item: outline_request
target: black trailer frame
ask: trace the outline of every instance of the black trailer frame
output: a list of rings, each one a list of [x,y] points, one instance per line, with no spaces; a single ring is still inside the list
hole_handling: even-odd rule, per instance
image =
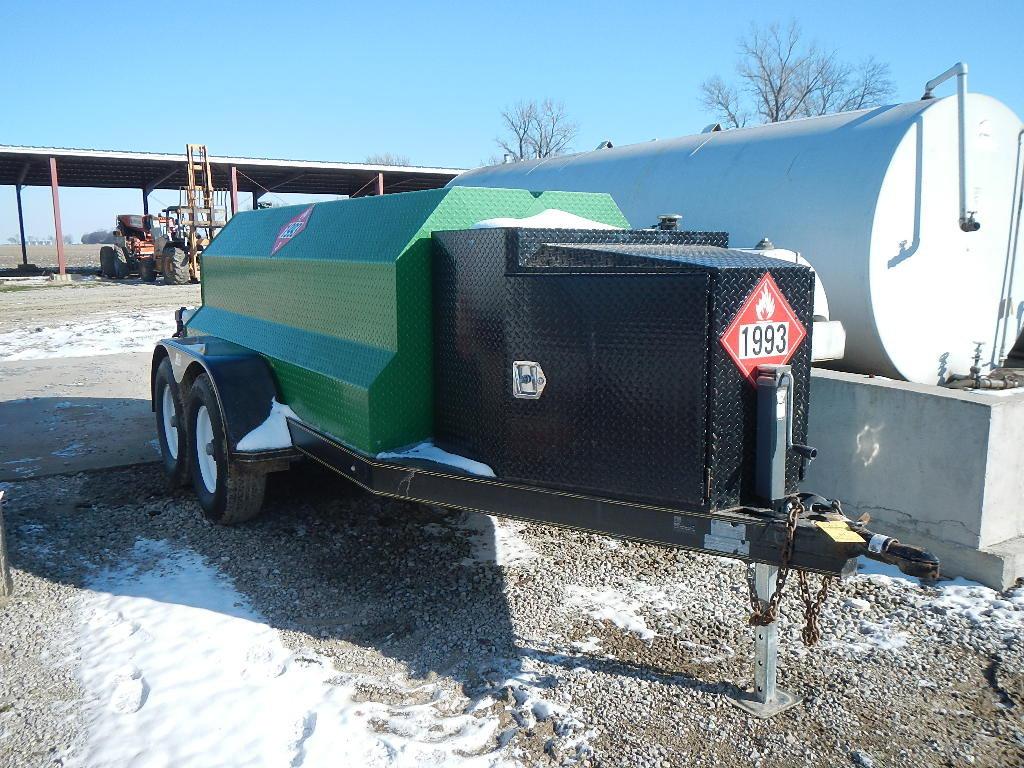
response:
[[[770,511],[742,508],[708,514],[571,493],[554,489],[506,483],[499,479],[456,473],[430,461],[411,459],[401,463],[370,458],[347,447],[302,422],[287,419],[294,447],[301,453],[373,493],[397,499],[473,511],[717,555],[780,566],[787,537],[786,518],[773,515]],[[855,558],[865,550],[864,544],[834,541],[810,520],[800,519],[795,532],[790,566],[798,569],[833,575],[853,573]]]

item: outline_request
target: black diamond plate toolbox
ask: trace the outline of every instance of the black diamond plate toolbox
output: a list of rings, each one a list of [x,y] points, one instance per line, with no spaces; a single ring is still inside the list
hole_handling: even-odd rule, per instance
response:
[[[500,480],[700,511],[760,505],[753,495],[755,391],[719,342],[722,335],[764,274],[770,272],[808,334],[790,362],[796,382],[794,441],[806,439],[814,275],[809,268],[727,248],[727,234],[639,230],[542,230],[501,228],[434,232],[434,288],[435,442],[444,449],[490,465]],[[794,460],[787,472],[788,489],[796,491],[798,464]]]

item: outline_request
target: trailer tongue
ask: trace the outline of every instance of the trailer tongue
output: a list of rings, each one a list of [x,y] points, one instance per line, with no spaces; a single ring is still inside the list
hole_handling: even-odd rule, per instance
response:
[[[376,494],[582,529],[752,562],[751,603],[757,650],[755,687],[736,702],[758,716],[770,716],[798,700],[775,687],[777,608],[789,572],[797,570],[807,609],[806,642],[817,641],[816,618],[831,578],[852,572],[860,555],[889,562],[916,576],[937,577],[937,560],[844,517],[839,503],[801,492],[800,481],[815,451],[806,445],[814,276],[808,267],[729,249],[726,233],[620,229],[626,222],[606,195],[455,188],[239,214],[203,255],[204,306],[156,349],[153,360],[154,406],[165,466],[174,482],[193,484],[208,518],[234,523],[258,513],[266,474],[308,456]],[[569,228],[473,227],[484,219],[536,217],[553,208],[594,222]],[[821,574],[821,587],[810,588],[809,572]]]

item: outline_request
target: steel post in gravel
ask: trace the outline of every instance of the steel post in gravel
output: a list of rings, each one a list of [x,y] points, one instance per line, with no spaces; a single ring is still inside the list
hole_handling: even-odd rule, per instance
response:
[[[4,491],[0,491],[0,607],[4,606],[13,594],[13,580],[11,578],[6,546],[3,509],[4,503]]]
[[[755,626],[755,656],[754,687],[752,691],[739,693],[728,698],[732,703],[751,714],[763,719],[769,718],[799,703],[800,697],[777,687],[778,625],[778,618],[768,623]],[[778,587],[779,567],[756,562],[753,566],[755,594],[763,610],[767,608]]]

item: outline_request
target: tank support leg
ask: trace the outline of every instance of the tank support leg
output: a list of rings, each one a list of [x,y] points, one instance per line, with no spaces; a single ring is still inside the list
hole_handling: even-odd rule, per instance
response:
[[[728,696],[730,701],[747,712],[763,719],[769,718],[797,704],[800,698],[777,687],[778,625],[776,621],[767,625],[755,626],[755,650],[754,689]],[[757,599],[764,603],[769,601],[776,588],[779,567],[756,562],[754,579]]]

